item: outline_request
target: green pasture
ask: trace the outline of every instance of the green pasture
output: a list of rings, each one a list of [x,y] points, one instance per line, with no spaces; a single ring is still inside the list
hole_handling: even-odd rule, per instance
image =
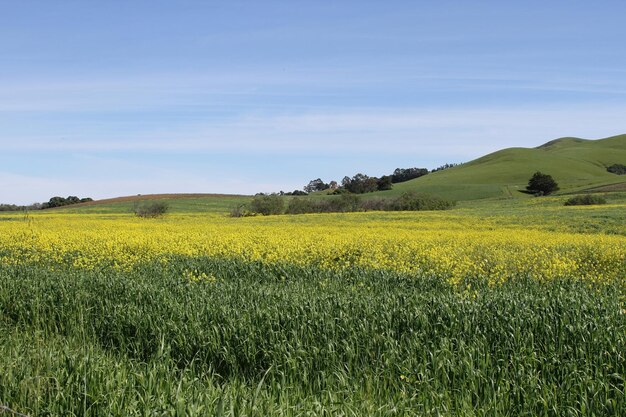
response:
[[[178,213],[209,213],[213,212],[218,213],[228,213],[232,208],[242,204],[248,203],[252,198],[251,196],[229,195],[209,195],[198,197],[178,197],[174,195],[168,198],[145,196],[130,201],[112,202],[105,201],[64,207],[43,211],[47,213],[59,212],[70,213],[115,214],[133,213],[136,206],[153,202],[166,203],[169,208],[169,212]]]

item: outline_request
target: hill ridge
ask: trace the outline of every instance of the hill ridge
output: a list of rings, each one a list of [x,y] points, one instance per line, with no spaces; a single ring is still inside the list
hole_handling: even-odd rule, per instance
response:
[[[593,140],[571,137],[563,137],[549,141],[535,148],[515,147],[501,149],[450,169],[434,173],[394,186],[394,191],[385,193],[391,194],[409,191],[426,192],[460,200],[468,200],[503,197],[523,197],[522,193],[511,193],[511,190],[523,190],[532,174],[539,171],[552,175],[559,184],[563,193],[601,187],[626,182],[626,177],[622,182],[620,176],[607,172],[606,167],[616,163],[626,164],[626,134]]]

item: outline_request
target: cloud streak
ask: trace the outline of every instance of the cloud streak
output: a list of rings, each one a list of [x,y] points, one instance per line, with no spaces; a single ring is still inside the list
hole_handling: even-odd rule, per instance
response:
[[[458,156],[467,156],[478,151],[508,146],[535,146],[553,138],[567,135],[596,138],[626,131],[623,116],[626,112],[626,105],[622,107],[588,107],[583,106],[505,109],[492,108],[474,109],[365,109],[358,111],[309,112],[277,115],[250,115],[214,123],[192,123],[173,130],[153,128],[131,132],[99,133],[93,128],[86,133],[57,131],[42,135],[27,135],[0,139],[0,143],[5,151],[22,152],[49,151],[120,152],[263,152],[280,153],[303,152],[378,152],[399,155],[407,152],[435,154],[449,153]]]

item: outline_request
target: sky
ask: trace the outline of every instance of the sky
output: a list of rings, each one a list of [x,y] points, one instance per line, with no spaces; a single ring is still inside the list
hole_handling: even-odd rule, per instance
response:
[[[626,132],[626,2],[620,1],[347,1],[236,1],[146,0],[68,1],[0,0],[0,203],[28,204],[59,195],[100,198],[153,193],[253,193],[300,189],[312,179],[335,180],[361,172],[371,176],[387,175],[400,166],[433,168],[448,163],[465,162],[505,147],[534,147],[557,137],[570,136],[597,139]]]

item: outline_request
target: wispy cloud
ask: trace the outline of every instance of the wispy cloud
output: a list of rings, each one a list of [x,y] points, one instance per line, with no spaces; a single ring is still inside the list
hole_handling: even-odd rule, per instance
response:
[[[427,64],[421,67],[416,63],[409,65],[400,61],[392,62],[371,67],[364,67],[356,71],[351,67],[321,65],[283,69],[272,67],[249,70],[227,70],[215,69],[202,72],[186,72],[140,73],[120,75],[93,74],[80,77],[55,76],[15,77],[0,82],[0,112],[48,112],[52,113],[95,112],[169,111],[188,110],[194,106],[206,109],[233,108],[266,108],[315,107],[323,103],[344,106],[365,93],[369,95],[394,94],[400,102],[421,103],[420,95],[478,93],[526,94],[530,91],[552,94],[549,101],[559,102],[558,93],[581,93],[604,98],[611,97],[626,100],[626,72],[620,68],[586,69],[565,74],[558,68],[537,68],[532,71],[493,67],[457,68],[456,64]],[[311,100],[316,97],[326,100]]]
[[[55,136],[63,132],[12,138],[1,138],[0,143],[5,151],[25,152],[32,151],[153,152],[205,152],[222,151],[283,153],[302,152],[338,152],[402,154],[409,152],[420,154],[451,154],[455,157],[469,157],[477,153],[507,146],[535,146],[553,138],[568,135],[595,138],[626,131],[626,125],[623,121],[626,108],[622,107],[587,107],[582,106],[504,109],[491,108],[473,109],[369,109],[345,111],[319,112],[273,115],[249,115],[213,123],[191,123],[172,130],[153,128],[135,131],[131,135],[124,132],[101,134],[91,128],[86,134],[75,131],[61,137]]]

